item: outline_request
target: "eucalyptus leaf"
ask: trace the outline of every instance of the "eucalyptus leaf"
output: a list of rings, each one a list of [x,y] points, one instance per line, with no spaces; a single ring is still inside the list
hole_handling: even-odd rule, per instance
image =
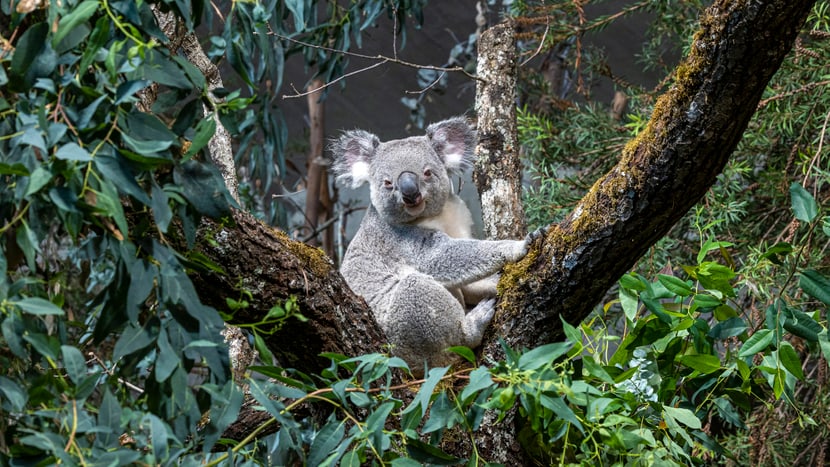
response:
[[[87,376],[88,370],[85,359],[79,350],[75,347],[66,345],[62,345],[61,348],[64,366],[70,379],[77,384]]]
[[[815,198],[799,184],[794,182],[790,185],[791,205],[795,217],[800,221],[808,223],[813,221],[816,217],[818,213],[818,207]]]
[[[58,43],[71,32],[87,21],[97,10],[100,4],[98,0],[85,0],[73,8],[64,16],[60,19],[55,32],[52,37],[52,46],[56,48]]]
[[[39,297],[28,297],[11,303],[15,305],[25,312],[34,315],[38,315],[40,316],[49,315],[61,316],[65,313],[62,309],[50,301]]]
[[[91,154],[85,149],[73,142],[70,142],[60,147],[55,153],[55,157],[62,160],[82,162],[87,162],[92,160]]]

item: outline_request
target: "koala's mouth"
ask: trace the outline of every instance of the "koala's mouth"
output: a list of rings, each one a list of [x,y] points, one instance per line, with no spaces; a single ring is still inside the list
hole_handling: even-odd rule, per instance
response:
[[[425,201],[423,197],[418,197],[418,202],[414,203],[404,203],[404,209],[406,213],[412,216],[418,216],[424,211],[425,207]]]

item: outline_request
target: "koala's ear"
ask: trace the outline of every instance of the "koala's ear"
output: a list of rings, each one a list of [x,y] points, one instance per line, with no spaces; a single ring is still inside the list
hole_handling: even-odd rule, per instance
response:
[[[362,130],[346,131],[338,138],[331,141],[329,148],[333,158],[332,169],[338,181],[349,184],[352,188],[356,188],[369,180],[369,168],[371,160],[380,142],[377,136]]]
[[[464,117],[455,117],[431,125],[426,129],[426,134],[435,150],[442,159],[450,174],[460,173],[472,166],[474,158],[474,149],[476,137],[476,133]]]

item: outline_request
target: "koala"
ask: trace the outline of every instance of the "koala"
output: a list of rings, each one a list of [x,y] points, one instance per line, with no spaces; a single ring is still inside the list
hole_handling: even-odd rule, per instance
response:
[[[475,132],[462,116],[429,125],[425,135],[383,142],[375,135],[362,130],[347,131],[331,143],[332,169],[338,180],[355,188],[369,182],[371,203],[343,259],[340,271],[353,291],[365,299],[392,346],[392,352],[407,362],[414,374],[422,374],[425,363],[431,366],[444,366],[453,363],[454,357],[445,350],[450,346],[462,345],[472,348],[478,346],[495,310],[495,296],[496,275],[505,263],[519,260],[526,254],[533,235],[521,240],[478,240],[471,238],[472,217],[466,205],[452,190],[451,177],[461,174],[472,165]],[[479,302],[466,313],[465,305]]]

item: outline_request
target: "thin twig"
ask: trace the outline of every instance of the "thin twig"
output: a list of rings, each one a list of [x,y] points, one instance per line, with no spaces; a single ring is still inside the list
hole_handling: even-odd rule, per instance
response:
[[[382,65],[388,63],[390,59],[386,59],[372,65],[347,73],[335,79],[316,88],[300,93],[292,84],[292,88],[296,94],[292,95],[282,95],[283,99],[303,97],[322,90],[348,77],[364,72]]]
[[[546,37],[549,31],[550,27],[549,19],[546,18],[547,20],[544,32],[542,37],[539,42],[539,45],[532,55],[525,60],[520,64],[520,68],[524,66],[531,60],[537,56],[541,51],[544,46]]]
[[[446,72],[442,72],[437,78],[433,80],[434,81],[424,88],[418,91],[405,91],[406,94],[422,94],[424,93],[433,87],[440,82],[443,77],[445,76]]]
[[[803,179],[802,185],[806,187],[807,180],[809,176],[817,162],[820,157],[827,128],[828,124],[828,120],[830,120],[830,112],[828,112],[824,121],[821,131],[819,140],[818,147],[814,156],[812,159]],[[818,184],[814,184],[813,196],[816,197],[817,193]]]

